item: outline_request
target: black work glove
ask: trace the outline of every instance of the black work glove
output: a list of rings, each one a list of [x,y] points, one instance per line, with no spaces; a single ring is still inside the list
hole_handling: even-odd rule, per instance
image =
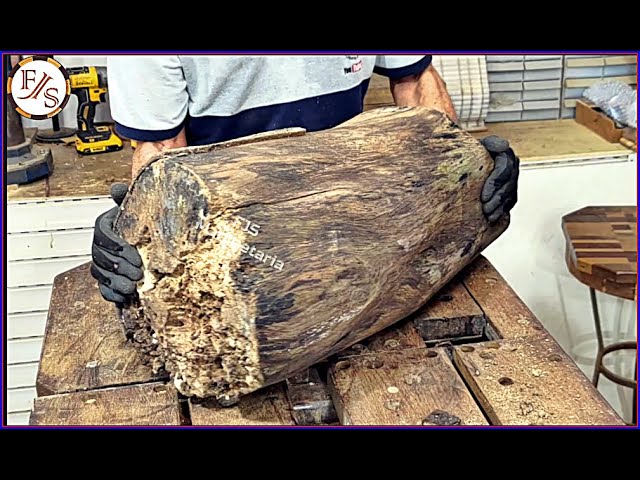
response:
[[[128,190],[127,184],[119,183],[111,185],[111,195],[117,206],[99,216],[95,223],[92,251],[93,263],[91,267],[91,274],[99,283],[100,292],[105,300],[119,304],[124,304],[129,296],[135,292],[137,281],[143,278],[142,261],[136,249],[121,238],[113,231],[113,225],[121,204]]]
[[[481,200],[484,215],[490,223],[496,222],[510,211],[517,202],[517,186],[520,160],[509,146],[508,141],[495,135],[491,135],[479,140],[490,154],[494,161],[494,168],[486,180],[481,193]]]

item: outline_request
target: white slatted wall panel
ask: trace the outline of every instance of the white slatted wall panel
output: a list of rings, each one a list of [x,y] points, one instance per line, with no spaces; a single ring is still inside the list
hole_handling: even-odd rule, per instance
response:
[[[447,90],[451,98],[461,126],[470,131],[484,129],[484,122],[487,115],[489,104],[489,87],[485,55],[433,55],[433,64],[447,85]]]
[[[560,115],[561,81],[563,68],[562,55],[487,55],[487,67],[489,74],[489,85],[491,92],[491,98],[487,122],[541,120],[558,119]]]
[[[113,206],[113,201],[107,197],[41,200],[9,202],[7,214],[8,235],[7,240],[8,265],[7,272],[8,341],[7,350],[7,403],[9,424],[27,424],[35,393],[35,382],[42,345],[53,280],[56,275],[90,260],[90,250],[94,223],[97,216]]]
[[[633,55],[490,55],[486,55],[489,85],[491,96],[486,122],[499,122],[571,118],[575,117],[575,103],[587,87],[604,79],[616,80],[633,86],[637,85],[637,57]]]

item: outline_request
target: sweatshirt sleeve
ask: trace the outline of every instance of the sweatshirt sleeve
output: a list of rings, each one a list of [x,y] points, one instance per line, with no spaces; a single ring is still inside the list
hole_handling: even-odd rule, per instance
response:
[[[188,113],[188,94],[182,66],[178,56],[122,56],[110,56],[107,61],[109,89],[109,99],[112,117],[116,123],[116,132],[127,138],[140,141],[160,141],[175,137],[181,130]]]
[[[374,72],[387,77],[392,80],[396,80],[411,75],[416,75],[424,71],[431,63],[432,59],[432,55],[378,55],[376,59],[376,63],[374,68]]]

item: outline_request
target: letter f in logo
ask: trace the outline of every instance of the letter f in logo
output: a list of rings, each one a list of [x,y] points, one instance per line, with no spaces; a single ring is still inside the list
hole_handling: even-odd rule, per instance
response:
[[[40,93],[44,88],[48,82],[53,78],[46,73],[43,73],[43,76],[39,83],[36,85],[31,93],[24,97],[17,97],[20,99],[36,99]],[[23,89],[27,88],[26,83],[26,79],[24,84]],[[27,80],[33,80],[32,78]]]

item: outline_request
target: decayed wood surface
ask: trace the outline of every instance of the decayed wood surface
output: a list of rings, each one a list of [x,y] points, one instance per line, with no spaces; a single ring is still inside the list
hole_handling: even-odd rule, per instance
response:
[[[485,332],[486,322],[483,311],[471,296],[459,279],[457,277],[446,286],[429,302],[412,317],[423,339],[430,342],[446,339],[466,340],[471,341],[480,339]]]
[[[154,374],[145,357],[126,340],[124,329],[114,305],[102,299],[96,282],[89,273],[90,262],[55,277],[36,386],[39,396],[105,387],[153,381],[167,377],[166,373]]]
[[[294,425],[291,408],[284,389],[284,384],[280,383],[243,397],[238,403],[230,407],[222,407],[213,399],[189,399],[190,416],[192,425],[240,425],[244,426],[275,425]]]
[[[30,425],[181,425],[181,418],[177,392],[173,386],[161,383],[146,384],[109,388],[84,392],[76,392],[37,398],[30,419]]]
[[[490,227],[481,212],[480,190],[494,164],[482,145],[439,113],[419,108],[374,109],[328,131],[225,148],[219,146],[169,153],[151,163],[136,179],[116,225],[123,236],[140,250],[145,264],[145,281],[138,287],[141,308],[131,307],[126,314],[150,353],[158,353],[174,376],[176,385],[183,394],[201,396],[213,395],[226,402],[280,380],[384,328],[415,311],[505,229],[509,219]],[[243,255],[241,246],[253,248]],[[254,233],[249,225],[260,226]]]
[[[329,387],[341,424],[348,425],[463,425],[487,424],[485,418],[453,366],[444,348],[427,349],[412,321],[405,321],[382,332],[369,341],[358,344],[341,353],[331,367],[329,373]]]
[[[624,423],[579,369],[550,336],[513,339],[454,347],[454,359],[468,384],[480,402],[492,424],[497,425],[623,425]]]

